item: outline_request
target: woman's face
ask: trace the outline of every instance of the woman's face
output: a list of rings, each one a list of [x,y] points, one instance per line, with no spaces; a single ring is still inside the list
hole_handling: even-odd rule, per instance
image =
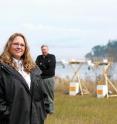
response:
[[[24,40],[21,36],[17,36],[12,42],[11,44],[10,51],[11,54],[14,58],[19,59],[22,57],[25,51],[25,44]]]

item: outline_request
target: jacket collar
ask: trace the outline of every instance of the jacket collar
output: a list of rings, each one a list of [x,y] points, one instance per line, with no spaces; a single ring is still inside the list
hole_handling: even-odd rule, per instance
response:
[[[21,58],[20,60],[13,58],[13,61],[16,65],[18,69],[19,70],[17,71],[22,70],[24,69],[23,64],[23,60]]]

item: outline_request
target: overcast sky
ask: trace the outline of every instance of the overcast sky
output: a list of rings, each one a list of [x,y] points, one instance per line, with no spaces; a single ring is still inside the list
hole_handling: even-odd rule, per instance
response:
[[[0,51],[1,51],[5,43],[10,35],[15,32],[19,32],[24,33],[28,40],[30,45],[33,56],[35,56],[39,53],[40,47],[43,43],[47,44],[50,46],[50,50],[57,55],[63,57],[66,53],[66,55],[75,56],[76,51],[77,52],[77,56],[82,57],[88,52],[90,51],[92,47],[98,44],[102,45],[106,44],[109,40],[113,40],[117,39],[117,0],[18,0],[0,0]],[[74,48],[74,50],[70,51],[70,48]]]

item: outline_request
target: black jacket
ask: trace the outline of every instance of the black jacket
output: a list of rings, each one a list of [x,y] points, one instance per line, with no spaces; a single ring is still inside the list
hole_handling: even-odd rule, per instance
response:
[[[1,64],[0,62],[0,124],[41,124],[41,121],[45,119],[48,111],[48,101],[46,93],[43,86],[43,82],[40,76],[40,72],[39,68],[34,69],[31,74],[31,86],[30,90],[25,80],[20,73],[11,67],[5,64]]]
[[[42,74],[41,75],[43,79],[48,78],[50,78],[54,76],[55,74],[55,73],[56,59],[54,55],[52,54],[48,54],[47,56],[39,55],[36,60],[36,63],[42,71]]]

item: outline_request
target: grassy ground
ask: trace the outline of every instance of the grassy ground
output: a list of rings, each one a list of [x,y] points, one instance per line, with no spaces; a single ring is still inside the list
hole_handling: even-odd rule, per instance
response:
[[[51,115],[48,116],[45,122],[45,124],[117,124],[117,97],[113,98],[108,98],[110,99],[104,98],[99,99],[94,96],[95,95],[91,95],[79,96],[81,95],[73,96],[66,95],[61,91],[56,91],[55,94],[55,110],[56,108],[55,114]]]

